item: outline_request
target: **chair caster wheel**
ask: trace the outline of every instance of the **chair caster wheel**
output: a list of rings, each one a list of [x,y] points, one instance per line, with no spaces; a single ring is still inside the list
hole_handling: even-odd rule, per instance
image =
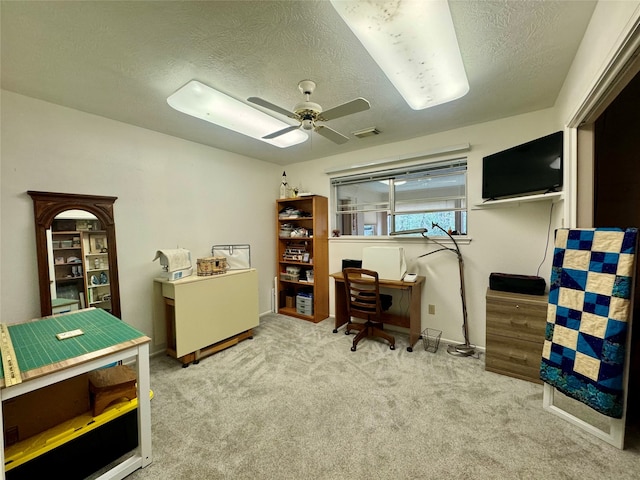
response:
[[[390,350],[395,350],[395,345],[390,345]]]
[[[345,335],[349,335],[350,333],[350,331],[349,330],[345,330]]]
[[[412,347],[407,347],[407,352],[413,352],[413,351]]]
[[[354,346],[352,346],[351,349],[352,352],[355,352],[356,351],[356,347]]]
[[[333,329],[333,333],[337,333],[339,331],[337,329]]]

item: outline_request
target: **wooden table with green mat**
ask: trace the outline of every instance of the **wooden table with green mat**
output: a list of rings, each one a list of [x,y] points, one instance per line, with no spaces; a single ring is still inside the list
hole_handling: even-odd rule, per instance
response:
[[[119,361],[135,359],[137,371],[138,423],[138,446],[134,455],[114,467],[101,478],[120,479],[151,463],[151,430],[150,409],[149,348],[150,338],[104,310],[95,308],[90,308],[16,324],[0,324],[0,352],[2,356],[0,395],[2,401],[6,400]],[[3,465],[5,460],[3,437],[0,452]],[[2,410],[0,405],[0,427],[2,427]],[[5,468],[0,478],[5,479]]]

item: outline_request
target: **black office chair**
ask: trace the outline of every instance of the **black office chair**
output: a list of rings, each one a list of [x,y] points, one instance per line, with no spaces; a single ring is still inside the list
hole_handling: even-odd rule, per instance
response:
[[[360,268],[344,268],[343,275],[346,292],[348,321],[345,332],[348,336],[352,330],[359,330],[354,340],[350,351],[356,351],[357,345],[364,337],[377,337],[385,339],[390,345],[391,350],[395,350],[395,338],[384,331],[381,316],[383,311],[382,298],[379,289],[379,280],[377,272]],[[365,323],[355,323],[351,321],[353,317],[366,319]]]

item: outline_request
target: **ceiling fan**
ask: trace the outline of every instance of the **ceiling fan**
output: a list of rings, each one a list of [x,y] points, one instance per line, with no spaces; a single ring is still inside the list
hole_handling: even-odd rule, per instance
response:
[[[251,97],[247,99],[250,102],[281,114],[298,121],[299,125],[294,125],[267,135],[261,138],[267,139],[271,139],[285,134],[301,127],[305,130],[312,130],[337,144],[342,144],[348,141],[349,138],[334,130],[324,125],[317,125],[316,122],[322,122],[370,109],[370,103],[365,99],[360,97],[345,103],[324,111],[320,105],[310,101],[310,97],[316,86],[315,82],[308,80],[303,80],[298,83],[298,88],[305,96],[306,100],[296,105],[291,112],[287,110],[258,97]]]

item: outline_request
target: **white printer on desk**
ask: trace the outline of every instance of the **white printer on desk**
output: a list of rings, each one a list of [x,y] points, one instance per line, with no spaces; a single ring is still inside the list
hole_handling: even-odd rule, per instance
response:
[[[166,278],[171,281],[180,279],[192,275],[193,271],[190,251],[185,249],[180,248],[178,249],[163,249],[157,251],[154,260],[160,259],[159,260],[163,270],[161,277]]]

